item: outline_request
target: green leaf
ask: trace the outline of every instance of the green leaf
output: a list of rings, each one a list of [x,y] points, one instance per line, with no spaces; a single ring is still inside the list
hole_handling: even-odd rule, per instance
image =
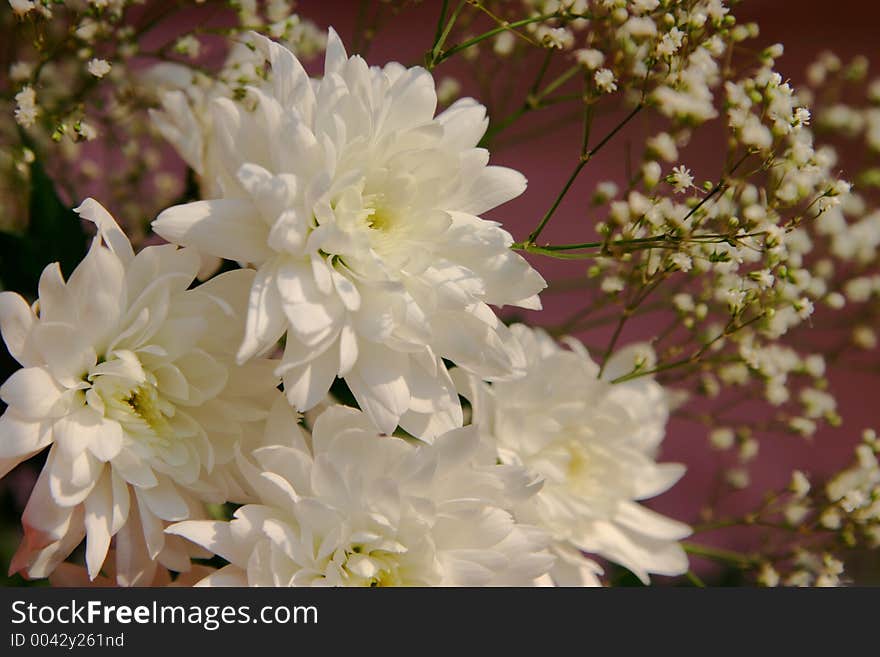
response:
[[[39,277],[46,265],[58,261],[66,278],[85,256],[88,240],[79,216],[60,199],[53,183],[39,161],[35,160],[31,165],[31,183],[29,203],[29,225],[24,235],[0,231],[0,282],[5,289],[13,290],[32,298],[36,296]]]

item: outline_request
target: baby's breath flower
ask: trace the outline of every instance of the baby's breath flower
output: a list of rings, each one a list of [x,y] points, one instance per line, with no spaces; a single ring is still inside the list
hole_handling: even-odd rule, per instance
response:
[[[574,53],[576,59],[581,65],[590,70],[598,69],[602,64],[604,62],[605,56],[601,51],[594,49],[579,49]]]
[[[505,57],[511,54],[515,48],[516,39],[512,31],[506,30],[496,36],[493,47],[493,51],[500,56]]]
[[[444,105],[449,105],[461,94],[461,84],[456,78],[447,76],[441,79],[438,84],[437,93],[438,102]]]
[[[768,563],[764,563],[762,566],[758,576],[758,582],[762,585],[768,587],[777,587],[780,583],[780,577],[778,572],[774,569],[772,565]]]
[[[95,58],[88,61],[87,69],[90,74],[97,78],[101,78],[111,71],[111,65],[106,60]]]
[[[811,487],[809,480],[803,472],[799,470],[792,471],[792,478],[789,487],[797,498],[805,498],[809,492]]]
[[[730,449],[733,445],[735,440],[735,434],[732,428],[726,427],[720,427],[712,430],[709,436],[710,443],[717,449],[722,450]]]
[[[594,75],[594,82],[599,90],[604,93],[613,93],[617,88],[616,79],[613,72],[609,69],[603,68],[596,71]]]
[[[737,467],[726,470],[725,478],[729,485],[736,489],[744,489],[749,486],[751,479],[747,469],[741,467]]]
[[[689,169],[683,165],[679,165],[673,169],[671,174],[667,177],[669,181],[673,186],[675,193],[683,193],[687,191],[693,186],[694,178]]]
[[[17,61],[10,65],[9,74],[10,79],[14,82],[21,82],[30,79],[34,69],[33,64],[26,61]]]
[[[17,123],[25,128],[32,127],[35,123],[39,110],[36,103],[36,94],[33,88],[29,84],[16,94],[15,99],[17,105],[15,111],[15,118]]]
[[[201,41],[195,36],[190,34],[180,38],[176,42],[174,46],[174,50],[184,56],[194,59],[198,57],[201,51]]]
[[[76,129],[81,138],[87,141],[91,141],[97,138],[98,133],[94,126],[84,121],[80,121]]]

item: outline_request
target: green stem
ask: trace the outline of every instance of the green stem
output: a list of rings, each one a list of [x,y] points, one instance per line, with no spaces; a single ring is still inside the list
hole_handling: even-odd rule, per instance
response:
[[[443,31],[443,27],[448,7],[449,0],[442,0],[441,12],[437,23],[434,41],[434,45],[432,47],[432,53],[440,42]]]
[[[710,546],[688,542],[683,542],[682,546],[688,554],[727,563],[743,568],[754,565],[758,562],[753,558],[738,552]]]
[[[528,237],[528,243],[534,244],[584,167],[621,129],[639,113],[645,104],[639,102],[627,115],[624,119],[620,122],[592,149],[586,150],[589,134],[591,127],[594,104],[589,104],[585,113],[583,147],[579,161],[560,192],[536,228]]]
[[[467,3],[467,0],[462,0],[453,12],[442,31],[439,31],[439,22],[438,27],[439,34],[435,37],[435,41],[430,52],[426,55],[426,68],[431,71],[442,59],[441,57],[442,49],[461,11]],[[440,23],[445,15],[447,7],[445,1]]]
[[[432,53],[432,58],[428,69],[432,68],[452,56],[477,44],[502,32],[515,29],[532,23],[544,21],[556,17],[558,13],[554,13],[536,16],[499,26],[455,46],[444,52],[440,51],[453,21],[457,16],[458,12],[465,3],[458,8],[447,26],[447,30],[441,43],[437,45]]]
[[[579,72],[582,68],[579,66],[573,66],[562,73],[556,78],[547,84],[547,86],[543,89],[539,95],[539,99],[545,97],[557,89]]]
[[[706,588],[706,584],[690,569],[686,574],[687,579],[695,586],[699,588]]]

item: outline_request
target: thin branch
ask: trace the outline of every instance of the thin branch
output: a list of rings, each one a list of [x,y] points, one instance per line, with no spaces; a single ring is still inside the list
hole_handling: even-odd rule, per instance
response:
[[[581,155],[577,164],[563,188],[534,231],[528,236],[527,243],[533,245],[553,215],[586,164],[628,123],[640,112],[644,105],[641,101],[627,115],[624,119],[620,122],[592,149],[586,150],[592,123],[593,103],[589,104],[585,112],[584,125],[584,131]]]

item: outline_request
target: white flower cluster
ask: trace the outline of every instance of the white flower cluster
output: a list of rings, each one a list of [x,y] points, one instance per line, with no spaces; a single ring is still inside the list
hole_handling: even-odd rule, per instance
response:
[[[179,179],[165,171],[159,132],[150,120],[147,109],[154,108],[156,91],[181,91],[183,98],[168,102],[192,104],[195,116],[202,120],[203,96],[240,93],[256,76],[261,59],[246,47],[246,31],[258,28],[283,41],[297,53],[309,57],[322,51],[326,36],[315,24],[294,13],[292,2],[237,2],[239,24],[207,31],[222,33],[235,46],[225,69],[216,75],[204,75],[203,60],[213,55],[214,44],[207,45],[203,26],[190,27],[183,35],[171,29],[169,42],[146,49],[142,37],[157,23],[172,24],[175,13],[191,10],[189,2],[150,16],[142,16],[131,6],[143,4],[142,0],[110,0],[99,2],[61,2],[16,0],[9,3],[13,11],[0,14],[0,25],[8,37],[8,68],[12,105],[0,105],[27,133],[40,150],[54,153],[48,160],[65,162],[65,177],[78,188],[93,188],[96,179],[109,183],[108,200],[121,209],[120,218],[136,246],[143,240],[143,219],[173,202],[184,191]],[[27,169],[16,156],[15,180],[0,187],[0,199],[11,210],[2,217],[0,228],[20,227],[18,217],[27,217],[26,199],[19,191],[27,189]],[[82,145],[103,136],[120,145],[124,156],[111,170],[101,165],[101,154]],[[17,28],[22,20],[32,24],[40,39],[32,39],[33,31]],[[147,187],[150,208],[132,200],[143,195]],[[144,60],[157,61],[144,78]],[[8,134],[4,125],[0,138],[5,150]],[[185,128],[184,134],[190,139],[194,131]],[[160,30],[151,33],[151,38],[164,33]]]
[[[875,257],[874,220],[865,201],[850,192],[850,184],[835,177],[837,157],[832,148],[815,144],[804,102],[771,66],[782,49],[772,48],[763,53],[755,73],[725,84],[730,148],[727,167],[721,179],[697,188],[693,171],[680,164],[662,178],[663,162],[675,163],[690,137],[688,127],[660,133],[647,141],[642,169],[622,199],[616,185],[605,185],[595,198],[597,208],[607,204],[607,219],[598,226],[607,257],[599,257],[590,274],[602,277],[602,291],[611,296],[674,276],[687,276],[696,281],[671,297],[680,325],[670,327],[669,336],[689,336],[698,348],[674,359],[683,367],[702,365],[700,392],[709,397],[723,399],[724,390],[745,390],[756,381],[764,387],[764,398],[772,407],[786,406],[771,426],[797,434],[814,435],[821,419],[835,426],[840,420],[833,397],[826,391],[825,362],[820,354],[792,348],[789,334],[812,323],[817,305],[840,309],[847,301],[865,304],[875,298],[873,277],[866,274]],[[756,456],[756,444],[748,426],[737,427],[740,462],[744,465]],[[876,348],[876,339],[867,322],[855,328],[852,340],[867,349]],[[743,470],[733,472],[735,485],[747,485]],[[709,427],[724,421],[715,416],[706,416]],[[835,266],[835,261],[856,263],[857,268]],[[661,182],[667,182],[675,195],[671,197]],[[673,199],[679,194],[687,196],[681,203]],[[681,340],[669,349],[680,351]],[[661,360],[670,358],[661,350]]]
[[[559,586],[595,585],[601,568],[582,553],[594,553],[626,567],[647,584],[650,573],[672,575],[683,574],[688,568],[687,556],[677,541],[691,534],[689,527],[658,514],[637,503],[668,490],[685,473],[682,464],[658,464],[654,460],[665,431],[669,411],[665,391],[649,377],[613,386],[608,381],[637,367],[650,368],[654,357],[648,345],[634,345],[614,355],[602,372],[579,341],[567,339],[567,351],[541,330],[514,324],[513,330],[528,355],[526,377],[512,381],[487,384],[472,376],[456,376],[460,388],[473,405],[472,421],[497,447],[497,456],[501,463],[524,466],[545,480],[539,494],[516,506],[516,516],[546,529],[553,541],[552,548],[558,559],[550,575]]]
[[[766,555],[757,577],[758,583],[767,586],[839,586],[845,583],[843,562],[830,551],[840,542],[847,549],[865,548],[874,551],[880,544],[880,443],[874,430],[863,431],[861,443],[856,446],[853,462],[826,480],[824,485],[814,485],[803,471],[794,471],[787,491],[770,499],[761,512],[753,517],[751,521],[778,528],[776,533],[788,531],[793,534],[790,549],[784,543],[778,554]],[[795,537],[806,538],[806,544]]]
[[[255,53],[238,51],[226,68],[253,72],[238,95],[227,79],[196,90],[192,78],[164,97],[159,126],[203,177],[209,199],[167,208],[153,224],[170,243],[136,250],[106,209],[88,198],[77,211],[98,228],[89,253],[65,281],[57,264],[45,268],[34,304],[11,292],[0,293],[0,329],[10,353],[22,366],[0,388],[7,409],[0,419],[0,476],[45,449],[49,454],[23,515],[24,538],[10,568],[30,576],[82,583],[82,574],[62,563],[85,538],[87,577],[124,585],[168,583],[167,569],[201,585],[344,586],[598,585],[602,567],[583,556],[586,551],[629,568],[647,583],[649,574],[682,575],[689,565],[679,541],[690,528],[637,504],[668,489],[683,475],[684,466],[654,462],[668,416],[667,394],[650,378],[615,386],[611,378],[653,363],[651,349],[642,345],[618,354],[601,370],[575,340],[564,350],[542,331],[502,324],[489,304],[539,309],[544,279],[510,248],[513,237],[481,214],[523,193],[526,179],[513,169],[488,165],[489,153],[477,145],[488,126],[484,107],[466,97],[437,115],[434,79],[425,69],[392,63],[380,69],[348,55],[331,28],[322,78],[311,79],[291,51],[261,35],[250,37]],[[238,261],[241,267],[192,286],[206,255]],[[344,381],[362,410],[341,406],[328,394],[335,381]],[[193,567],[190,559],[214,554],[229,562],[216,571]],[[218,517],[216,504],[241,503],[231,520]],[[470,398],[471,422],[466,425],[459,393]],[[285,14],[288,3],[271,3],[270,11]]]
[[[234,346],[241,336],[241,327],[234,319],[245,314],[247,289],[254,275],[244,270],[223,274],[195,290],[188,289],[199,267],[196,253],[169,245],[148,247],[135,255],[124,233],[100,205],[88,198],[78,211],[97,226],[98,233],[87,256],[66,282],[57,264],[49,265],[41,275],[39,301],[30,308],[17,293],[0,292],[0,327],[9,352],[23,366],[0,386],[0,398],[9,406],[0,419],[0,473],[5,474],[23,460],[49,447],[48,458],[22,517],[25,535],[11,568],[44,578],[87,537],[86,560],[90,577],[98,575],[113,537],[123,561],[115,566],[120,584],[151,582],[157,563],[178,571],[187,570],[191,551],[185,543],[162,534],[166,523],[204,513],[199,502],[220,502],[245,496],[229,467],[239,442],[246,445],[278,395],[271,361],[257,359],[238,367],[234,362]]]

